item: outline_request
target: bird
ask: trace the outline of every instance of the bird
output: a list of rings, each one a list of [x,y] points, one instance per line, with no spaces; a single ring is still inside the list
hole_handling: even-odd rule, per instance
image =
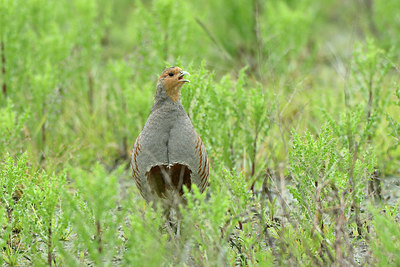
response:
[[[181,201],[186,186],[189,192],[194,183],[203,194],[208,184],[209,170],[209,163],[205,147],[200,137],[195,130],[189,117],[181,103],[181,89],[184,84],[191,82],[184,77],[191,74],[175,66],[164,70],[158,80],[155,92],[153,106],[143,129],[136,139],[131,156],[131,163],[132,175],[142,197],[148,202],[153,202],[169,200],[175,203]]]

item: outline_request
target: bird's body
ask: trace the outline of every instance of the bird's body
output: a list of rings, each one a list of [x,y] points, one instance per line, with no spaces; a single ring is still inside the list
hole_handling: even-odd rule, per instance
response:
[[[207,155],[203,144],[199,136],[194,129],[192,124],[189,118],[180,102],[180,87],[189,80],[182,79],[186,72],[181,71],[177,66],[164,71],[159,80],[155,95],[155,101],[149,116],[142,131],[137,138],[132,152],[131,165],[134,179],[142,195],[146,201],[154,201],[161,198],[166,199],[175,194],[170,194],[175,192],[182,196],[183,191],[182,187],[185,186],[190,190],[192,184],[196,184],[199,189],[203,192],[208,182],[208,177],[209,169]]]

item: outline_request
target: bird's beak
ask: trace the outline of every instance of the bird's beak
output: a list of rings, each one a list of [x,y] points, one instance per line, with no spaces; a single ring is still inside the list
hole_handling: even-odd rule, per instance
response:
[[[185,79],[182,78],[186,75],[190,75],[188,72],[184,71],[180,71],[181,74],[179,75],[178,80],[182,82],[190,82],[189,80]]]

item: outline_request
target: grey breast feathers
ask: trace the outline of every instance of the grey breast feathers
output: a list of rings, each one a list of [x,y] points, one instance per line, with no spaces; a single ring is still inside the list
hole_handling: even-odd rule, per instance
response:
[[[209,165],[205,148],[201,139],[194,129],[189,117],[186,115],[181,117],[179,122],[175,124],[171,130],[168,145],[168,152],[170,164],[174,164],[177,163],[188,166],[191,172],[191,182],[194,184],[203,192],[208,184]]]
[[[203,193],[208,183],[209,166],[205,148],[199,136],[195,131],[189,118],[186,113],[182,109],[179,113],[171,114],[167,117],[158,115],[166,112],[152,112],[143,130],[138,137],[133,148],[131,163],[133,177],[143,197],[148,201],[153,197],[154,192],[163,192],[160,187],[166,186],[160,179],[165,179],[165,173],[172,177],[183,175],[184,179],[183,184],[189,187],[194,183]],[[177,182],[179,188],[175,188],[181,191],[182,182]],[[174,180],[169,182],[174,185]],[[190,177],[189,181],[186,180]]]
[[[147,180],[146,175],[150,170],[154,166],[168,165],[168,153],[167,149],[168,137],[168,128],[171,123],[163,118],[162,113],[158,112],[152,112],[149,117],[142,131],[136,140],[132,153],[131,162],[132,174],[139,189],[143,197],[147,200],[149,200],[150,189]]]

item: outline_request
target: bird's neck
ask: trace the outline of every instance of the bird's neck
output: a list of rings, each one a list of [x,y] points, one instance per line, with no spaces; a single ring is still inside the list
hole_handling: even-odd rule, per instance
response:
[[[169,105],[177,106],[177,107],[181,106],[180,97],[176,99],[172,100],[170,96],[168,96],[166,91],[161,83],[160,82],[157,86],[154,98],[154,104],[152,109],[154,109],[158,107],[166,104]]]

